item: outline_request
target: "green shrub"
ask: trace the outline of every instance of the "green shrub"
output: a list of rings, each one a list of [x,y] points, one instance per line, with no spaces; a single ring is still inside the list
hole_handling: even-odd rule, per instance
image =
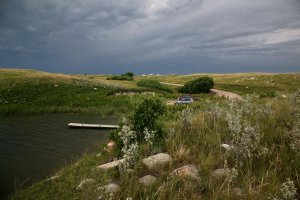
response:
[[[134,77],[134,73],[130,72],[128,72],[122,75],[123,76]]]
[[[133,77],[121,75],[122,76],[116,75],[115,76],[109,77],[108,76],[107,80],[121,80],[124,81],[122,80],[128,81],[132,81],[133,79]]]
[[[161,136],[162,132],[162,128],[157,122],[158,118],[163,115],[166,111],[166,106],[164,102],[159,98],[155,97],[151,97],[153,98],[148,98],[142,101],[136,108],[134,112],[132,122],[135,130],[138,134],[138,140],[141,140],[140,141],[144,139],[144,134],[143,132],[145,128],[156,131],[155,136],[157,138]]]
[[[261,98],[275,98],[277,96],[276,92],[272,91],[269,91],[260,95]]]
[[[155,80],[141,80],[137,82],[137,85],[141,87],[152,88],[150,89],[155,89],[168,92],[172,92],[172,90],[166,86],[160,83],[159,81]]]
[[[194,94],[203,93],[207,93],[213,88],[214,84],[214,82],[212,78],[208,77],[203,77],[196,79],[192,81],[186,83],[183,87],[179,89],[179,92],[184,93]]]
[[[110,140],[114,141],[116,145],[116,148],[114,149],[117,155],[120,156],[121,156],[122,153],[121,150],[123,147],[123,142],[118,134],[120,130],[118,129],[115,130],[111,132],[110,132],[109,136],[108,136]]]

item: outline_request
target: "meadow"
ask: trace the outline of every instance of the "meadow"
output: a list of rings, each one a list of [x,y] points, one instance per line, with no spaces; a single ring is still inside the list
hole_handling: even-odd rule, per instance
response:
[[[300,74],[236,74],[220,75],[208,74],[215,79],[216,88],[239,93],[243,96],[244,101],[230,100],[209,94],[201,94],[198,101],[189,106],[168,106],[164,114],[158,118],[163,136],[158,143],[144,142],[138,144],[137,154],[131,167],[134,171],[128,172],[122,171],[118,168],[105,171],[99,170],[96,166],[121,158],[120,149],[108,151],[105,143],[95,153],[83,155],[75,164],[66,167],[54,174],[57,178],[41,181],[27,188],[19,188],[10,199],[96,199],[100,197],[104,199],[216,199],[300,199],[300,181],[299,177],[300,169],[300,94],[298,90],[300,83]],[[106,80],[107,76],[103,75],[62,75],[28,71],[22,72],[8,70],[0,73],[1,81],[0,85],[1,97],[10,103],[0,105],[1,111],[7,109],[6,113],[14,113],[8,106],[21,106],[15,100],[22,101],[26,95],[25,102],[20,104],[25,107],[31,105],[44,111],[50,105],[57,109],[61,106],[67,106],[70,112],[86,112],[89,108],[106,109],[111,112],[107,107],[116,108],[125,108],[118,114],[132,120],[132,115],[137,109],[137,101],[153,97],[138,95],[133,98],[129,95],[114,95],[140,91],[155,92],[162,101],[181,95],[176,90],[175,86],[171,87],[172,93],[136,86],[137,81],[150,79],[165,82],[181,84],[203,75],[175,75],[152,77],[137,77],[132,81],[126,81]],[[143,158],[161,152],[168,153],[173,161],[161,168],[155,169],[147,169],[142,162]],[[174,170],[185,165],[195,165],[200,177],[196,180],[188,177],[180,177],[171,175]],[[101,187],[109,183],[117,183],[120,187],[120,191],[112,195],[104,193]],[[156,182],[148,187],[143,186],[138,179],[149,174],[157,178]],[[93,183],[85,186],[84,189],[77,189],[78,185],[85,179],[93,179]],[[276,95],[263,95],[270,91],[274,91]],[[61,95],[58,97],[49,97],[53,93]],[[133,123],[129,123],[128,127],[133,127]],[[24,108],[24,113],[31,113]],[[90,97],[91,103],[85,99]],[[97,100],[103,97],[103,101]],[[37,90],[32,92],[33,87]]]

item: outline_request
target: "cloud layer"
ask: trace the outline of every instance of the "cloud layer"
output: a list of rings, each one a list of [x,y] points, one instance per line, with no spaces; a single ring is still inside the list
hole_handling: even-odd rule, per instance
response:
[[[234,0],[120,0],[116,1],[106,0],[53,0],[49,1],[31,0],[0,0],[0,66],[29,67],[52,71],[56,71],[72,73],[116,73],[130,70],[140,73],[146,72],[175,73],[206,72],[278,71],[300,71],[300,2],[296,0],[254,0],[250,1]]]

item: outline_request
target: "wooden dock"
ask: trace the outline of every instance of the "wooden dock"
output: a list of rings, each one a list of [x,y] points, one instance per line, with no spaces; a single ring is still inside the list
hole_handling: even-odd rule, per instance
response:
[[[67,125],[71,128],[83,128],[98,129],[116,129],[120,127],[117,125],[112,125],[96,124],[91,124],[75,123],[70,123]]]

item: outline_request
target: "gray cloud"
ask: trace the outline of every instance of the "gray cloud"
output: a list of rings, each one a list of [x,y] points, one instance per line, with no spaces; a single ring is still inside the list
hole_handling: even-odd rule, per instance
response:
[[[117,1],[105,0],[53,0],[49,1],[31,0],[0,0],[0,66],[29,67],[52,71],[75,73],[116,73],[131,70],[139,73],[148,72],[173,73],[208,72],[257,71],[300,71],[300,8],[300,2],[296,0],[254,0],[250,1],[232,0],[213,1],[209,0],[121,0]]]

